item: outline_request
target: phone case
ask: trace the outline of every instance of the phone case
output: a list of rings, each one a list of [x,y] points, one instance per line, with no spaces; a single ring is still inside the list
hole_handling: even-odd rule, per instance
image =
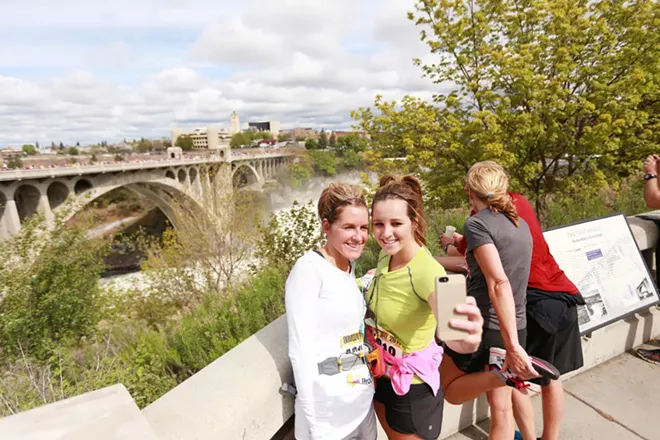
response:
[[[467,320],[467,315],[454,313],[454,309],[457,305],[465,303],[467,295],[466,279],[464,275],[460,274],[449,274],[444,276],[436,278],[436,284],[435,288],[436,298],[437,322],[436,336],[443,341],[463,340],[467,335],[467,331],[454,329],[449,326],[449,320]]]

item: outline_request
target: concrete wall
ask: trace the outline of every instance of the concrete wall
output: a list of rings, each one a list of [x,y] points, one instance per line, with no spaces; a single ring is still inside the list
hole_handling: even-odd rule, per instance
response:
[[[270,439],[293,414],[293,396],[279,394],[279,389],[283,383],[292,381],[292,373],[288,358],[286,319],[282,316],[144,409],[143,414],[161,440],[187,439],[206,440],[229,439]]]
[[[157,438],[124,386],[119,384],[58,402],[18,414],[0,419],[0,439],[9,440],[153,440]]]

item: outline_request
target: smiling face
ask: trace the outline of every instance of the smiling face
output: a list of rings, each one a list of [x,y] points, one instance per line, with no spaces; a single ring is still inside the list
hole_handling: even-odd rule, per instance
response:
[[[378,243],[385,253],[392,256],[405,249],[416,245],[413,232],[414,226],[408,214],[408,203],[401,199],[388,199],[379,201],[374,204],[372,214],[373,234]]]
[[[368,238],[368,213],[367,208],[363,206],[350,205],[343,208],[337,219],[331,224],[324,218],[322,228],[327,237],[327,247],[338,254],[351,261],[357,260],[360,256]]]

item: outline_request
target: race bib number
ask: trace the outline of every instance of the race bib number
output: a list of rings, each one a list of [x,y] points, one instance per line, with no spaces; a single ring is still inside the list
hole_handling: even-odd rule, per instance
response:
[[[340,346],[343,351],[347,354],[360,354],[363,350],[363,345],[364,337],[362,332],[357,332],[352,334],[343,336],[340,339]]]
[[[372,331],[373,339],[374,337],[375,342],[382,346],[385,351],[394,357],[403,357],[403,349],[401,344],[396,337],[387,331],[381,328],[373,326],[368,327],[368,331]]]

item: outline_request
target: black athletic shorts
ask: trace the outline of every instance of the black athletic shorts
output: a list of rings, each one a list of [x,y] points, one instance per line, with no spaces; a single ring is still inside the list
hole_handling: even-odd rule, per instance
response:
[[[444,350],[445,356],[449,356],[460,370],[466,373],[474,373],[484,371],[489,362],[489,351],[491,347],[504,348],[504,343],[501,335],[500,330],[488,329],[484,329],[481,343],[477,351],[471,354],[463,354],[455,352],[445,345]],[[518,330],[518,335],[519,343],[522,347],[526,347],[527,329]]]
[[[550,333],[543,329],[533,317],[528,315],[527,319],[528,325],[528,333],[526,349],[529,354],[549,362],[553,365],[563,374],[579,369],[583,366],[583,356],[577,312],[577,306],[568,308],[565,318],[559,325],[557,332]],[[551,379],[543,378],[530,381],[543,386],[549,385]]]
[[[427,383],[417,384],[412,384],[408,393],[402,396],[397,395],[394,391],[389,378],[381,377],[376,380],[374,400],[381,403],[385,406],[386,421],[393,430],[406,434],[415,434],[425,440],[435,440],[439,437],[441,430],[443,415],[444,396],[442,386],[435,397],[431,388]]]

